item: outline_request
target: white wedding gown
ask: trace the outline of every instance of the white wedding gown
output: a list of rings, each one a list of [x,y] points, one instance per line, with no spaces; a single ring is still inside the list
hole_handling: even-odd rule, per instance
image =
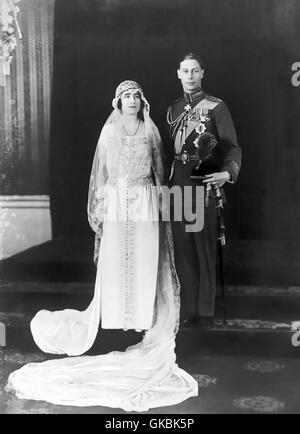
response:
[[[138,222],[128,226],[127,222],[104,221],[94,296],[90,306],[83,312],[68,309],[56,312],[40,311],[31,322],[31,329],[35,342],[45,352],[56,354],[66,354],[73,357],[52,360],[41,363],[31,363],[10,374],[6,389],[14,392],[18,398],[47,401],[54,404],[80,406],[106,406],[120,408],[126,411],[146,411],[150,408],[177,404],[188,398],[198,394],[198,385],[195,379],[176,365],[175,338],[178,330],[180,305],[179,296],[179,284],[174,265],[171,230],[168,222],[159,222],[153,218],[158,212],[155,194],[151,190],[151,183],[145,181],[149,175],[151,168],[150,154],[143,160],[143,154],[149,152],[149,143],[135,139],[137,146],[144,146],[144,151],[136,149],[130,157],[140,159],[133,167],[139,167],[138,173],[132,169],[125,175],[122,168],[127,167],[124,161],[120,161],[120,172],[117,180],[133,174],[136,182],[141,184],[135,197],[147,215],[147,222]],[[85,353],[92,345],[98,332],[100,320],[103,328],[136,328],[147,329],[142,341],[123,352],[112,352],[107,355],[74,357]],[[129,271],[134,273],[134,280],[127,286],[123,284],[124,274],[118,272],[124,269],[124,252],[118,255],[120,239],[132,234],[138,238],[138,244],[134,244],[134,266]],[[113,182],[115,193],[113,201],[124,197],[124,183]],[[113,213],[117,209],[109,197],[108,202],[108,211]],[[111,261],[117,256],[116,264]],[[153,213],[152,217],[149,221],[149,213]],[[127,145],[132,146],[129,139]],[[128,275],[125,280],[128,284]]]

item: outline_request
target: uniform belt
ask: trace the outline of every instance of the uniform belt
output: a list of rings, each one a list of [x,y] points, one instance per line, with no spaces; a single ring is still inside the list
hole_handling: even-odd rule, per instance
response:
[[[186,151],[185,151],[180,154],[175,154],[174,159],[174,161],[179,161],[183,163],[181,164],[185,164],[190,161],[199,161],[199,157],[197,154],[193,154],[191,155]]]

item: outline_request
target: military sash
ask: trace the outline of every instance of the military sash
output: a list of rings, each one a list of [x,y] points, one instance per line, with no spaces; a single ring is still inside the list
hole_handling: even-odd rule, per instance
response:
[[[216,107],[219,103],[219,101],[212,101],[206,98],[202,99],[192,110],[191,108],[191,114],[187,114],[187,125],[185,133],[185,142],[197,126],[204,121],[197,119],[197,111],[201,115],[206,115]],[[176,154],[180,154],[184,143],[182,139],[182,131],[179,127],[175,139],[175,150]],[[195,119],[194,121],[193,116]]]

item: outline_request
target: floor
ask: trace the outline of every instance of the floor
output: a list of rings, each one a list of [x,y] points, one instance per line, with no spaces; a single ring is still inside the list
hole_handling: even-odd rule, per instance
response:
[[[300,413],[300,391],[299,358],[298,353],[291,357],[278,357],[270,355],[273,351],[262,351],[263,341],[268,346],[272,340],[276,340],[275,334],[260,336],[257,347],[254,338],[244,333],[232,332],[218,336],[217,332],[193,330],[184,330],[179,333],[177,348],[177,359],[179,366],[190,372],[199,383],[199,397],[191,398],[179,405],[150,410],[151,414],[219,414],[292,413]],[[4,387],[9,373],[30,362],[38,362],[46,360],[50,356],[40,353],[28,339],[28,333],[19,328],[15,334],[10,334],[7,347],[2,347],[0,354],[0,414],[41,413],[45,414],[96,413],[108,414],[125,413],[121,410],[99,407],[82,408],[57,406],[42,402],[20,400],[4,392]],[[135,341],[134,337],[126,337],[127,342],[122,339],[121,333],[117,336],[106,336],[107,341],[103,344],[96,344],[89,354],[99,354],[109,346],[120,348]],[[249,344],[245,355],[238,354],[242,346]]]
[[[178,334],[176,350],[178,364],[196,378],[199,386],[199,396],[188,400],[178,405],[150,410],[150,414],[272,414],[287,414],[300,413],[300,345],[293,329],[300,318],[300,287],[291,285],[265,285],[260,282],[256,285],[247,285],[241,280],[242,284],[238,285],[234,283],[226,286],[227,298],[226,324],[223,324],[219,306],[214,326],[209,330],[198,326],[181,328]],[[56,309],[67,307],[82,307],[88,304],[93,290],[93,267],[77,253],[76,258],[52,245],[44,257],[35,250],[26,256],[21,256],[1,269],[8,271],[0,283],[0,327],[0,345],[4,343],[3,328],[6,332],[6,346],[0,347],[0,414],[64,414],[83,413],[122,414],[122,410],[99,407],[83,408],[56,406],[43,402],[20,400],[4,391],[8,374],[29,362],[39,362],[52,357],[40,352],[33,342],[29,330],[29,320],[39,308]],[[131,332],[100,330],[96,342],[88,354],[100,354],[115,350],[121,350],[141,339],[140,333]],[[79,276],[74,276],[74,270],[79,270],[81,265],[85,272]],[[12,267],[17,271],[12,278]],[[58,269],[64,270],[59,278]]]

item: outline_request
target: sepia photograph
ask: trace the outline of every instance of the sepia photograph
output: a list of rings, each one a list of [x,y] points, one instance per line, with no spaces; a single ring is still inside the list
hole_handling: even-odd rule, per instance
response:
[[[105,430],[200,429],[200,414],[300,414],[300,171],[300,0],[0,0],[0,414],[98,414]]]

